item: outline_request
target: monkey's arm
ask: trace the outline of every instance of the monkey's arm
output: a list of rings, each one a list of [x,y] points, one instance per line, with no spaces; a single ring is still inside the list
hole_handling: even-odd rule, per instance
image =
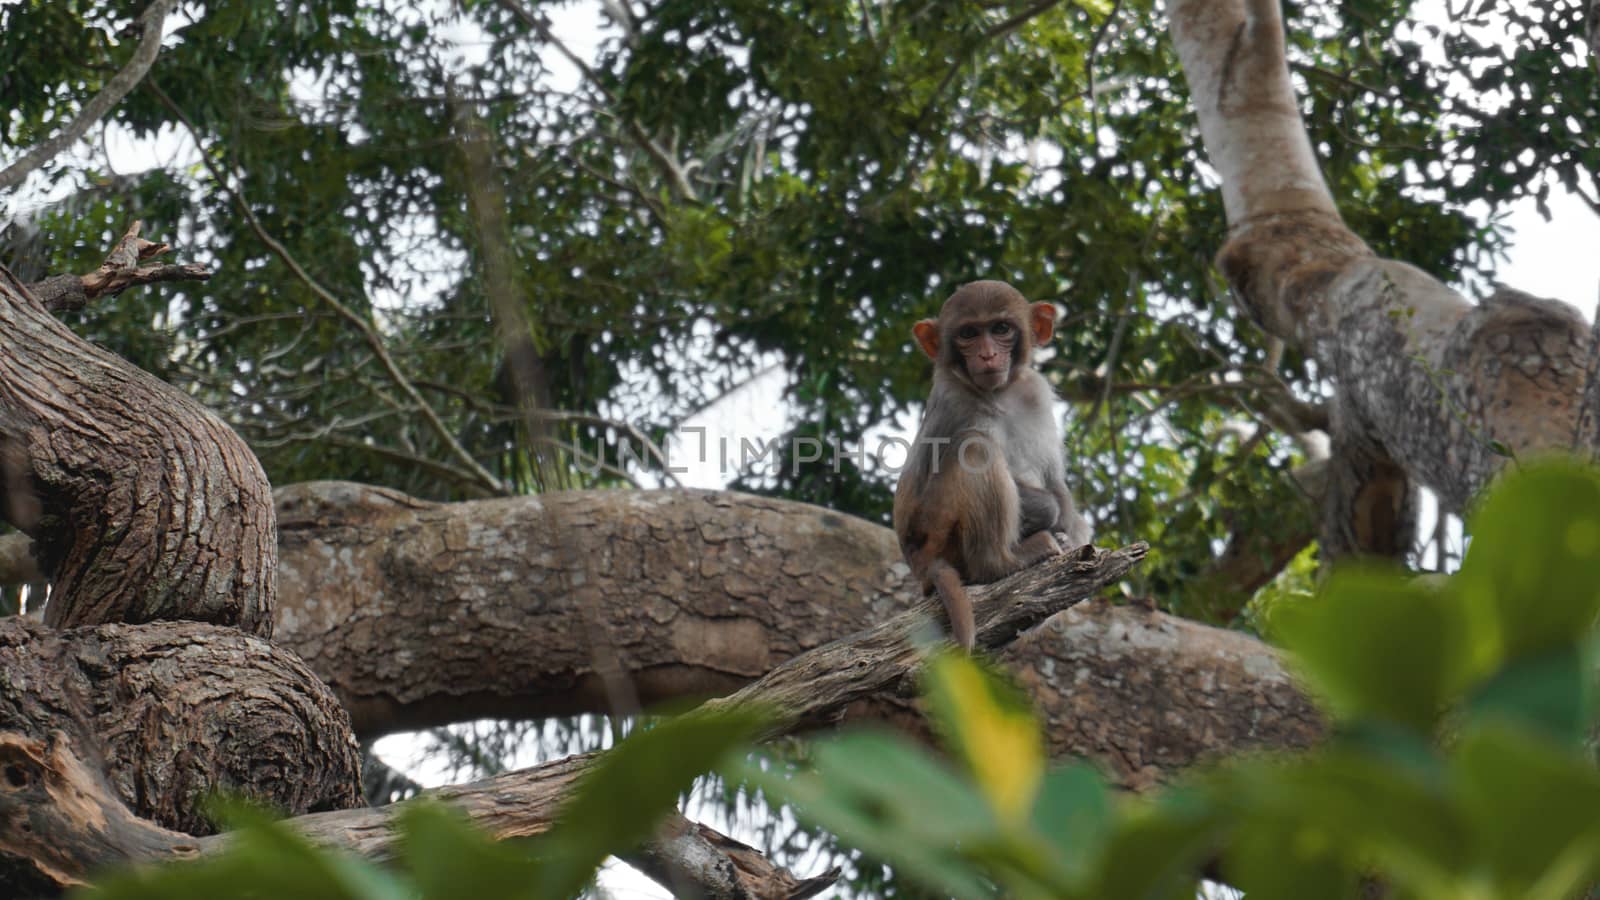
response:
[[[1076,510],[1075,504],[1064,482],[1058,481],[1051,485],[1050,491],[1058,505],[1058,513],[1050,531],[1063,536],[1062,547],[1069,550],[1091,543],[1093,538],[1093,531],[1087,520]]]
[[[1025,485],[1019,482],[1017,488],[1021,513],[1021,525],[1019,533],[1023,538],[1045,530],[1061,530],[1056,525],[1060,517],[1060,504],[1053,492]]]

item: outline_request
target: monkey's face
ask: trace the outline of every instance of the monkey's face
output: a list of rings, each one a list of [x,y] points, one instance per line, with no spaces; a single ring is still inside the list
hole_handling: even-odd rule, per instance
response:
[[[982,391],[991,392],[999,390],[1010,383],[1023,355],[1019,350],[1024,349],[1026,338],[1019,325],[1009,317],[961,322],[953,329],[953,345],[959,360],[958,364],[972,384]]]
[[[917,343],[938,368],[951,373],[978,393],[995,393],[1012,384],[1018,372],[1030,364],[1032,349],[1051,340],[1056,312],[1051,303],[1030,303],[1010,285],[997,281],[979,281],[964,285],[945,302],[938,318],[919,321],[912,330]]]

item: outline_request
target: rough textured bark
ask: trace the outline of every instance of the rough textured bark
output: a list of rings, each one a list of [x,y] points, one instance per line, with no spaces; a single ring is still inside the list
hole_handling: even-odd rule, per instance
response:
[[[60,731],[41,739],[0,729],[0,897],[54,896],[87,883],[84,879],[105,866],[129,861],[160,862],[189,859],[226,849],[229,836],[194,837],[132,814],[102,777],[94,761],[84,759]],[[836,879],[837,871],[802,880],[737,842],[674,815],[668,815],[659,837],[628,856],[654,875],[678,878],[707,898],[797,899],[811,896]],[[548,829],[565,797],[594,755],[583,755],[468,785],[428,792],[429,802],[442,801],[468,812],[489,833],[504,838],[527,836]],[[390,827],[397,806],[305,815],[294,820],[304,834],[325,846],[380,860],[390,857],[395,846]]]
[[[1239,301],[1270,333],[1292,342],[1316,358],[1336,386],[1335,458],[1352,443],[1370,457],[1347,469],[1330,512],[1366,519],[1333,524],[1329,548],[1341,551],[1340,540],[1370,535],[1375,543],[1354,548],[1377,553],[1405,531],[1410,483],[1433,488],[1446,509],[1460,511],[1503,464],[1507,447],[1520,456],[1573,445],[1591,340],[1581,316],[1569,306],[1503,289],[1478,306],[1411,265],[1378,258],[1341,222],[1316,163],[1299,114],[1284,55],[1284,35],[1277,0],[1178,0],[1171,6],[1171,29],[1195,104],[1206,150],[1220,174],[1230,233],[1217,261]]]
[[[191,841],[147,822],[126,823],[125,809],[82,761],[93,756],[89,738],[38,764],[39,772],[0,764],[0,780],[15,791],[0,790],[0,848],[13,850],[0,869],[0,880],[45,881],[50,888],[68,885],[84,876],[84,862],[94,857],[156,859],[216,849],[218,842]],[[769,737],[837,721],[854,702],[875,695],[908,695],[925,652],[917,648],[939,604],[926,600],[878,625],[796,657],[731,696],[703,704],[693,715],[748,704],[776,713]],[[1019,633],[1115,582],[1145,555],[1146,547],[1136,545],[1116,551],[1084,551],[1056,558],[974,592],[978,645],[992,650],[1013,641]],[[448,801],[496,838],[524,836],[548,830],[569,791],[598,754],[585,754],[471,785],[428,792],[426,799]],[[389,854],[394,840],[388,825],[399,808],[422,798],[377,809],[349,810],[299,817],[293,824],[317,841],[379,859]],[[648,865],[659,866],[665,857],[677,874],[687,877],[693,870],[681,839],[689,825],[676,820],[650,845]],[[43,760],[45,742],[25,732],[42,730],[36,715],[0,721],[0,751],[9,739]],[[192,673],[173,671],[159,682],[138,685],[143,693],[187,696],[181,685]],[[121,629],[136,638],[207,626],[178,625]],[[45,670],[59,669],[62,663],[30,646],[24,654]],[[41,847],[32,823],[35,817],[51,823],[49,844]],[[121,658],[105,662],[105,671],[126,673],[137,664]],[[816,883],[793,880],[786,896],[805,896]],[[50,712],[53,721],[86,722],[82,714]],[[50,637],[43,626],[20,624],[23,635]],[[208,719],[203,710],[184,710],[182,720]],[[226,640],[250,640],[230,631],[211,630]],[[353,741],[344,746],[352,763],[356,755]],[[211,680],[235,680],[225,671]],[[719,853],[709,844],[696,844],[699,849]],[[4,805],[6,799],[17,800],[13,811]],[[105,696],[91,687],[86,697]],[[349,788],[354,779],[334,779]]]
[[[276,543],[270,488],[256,458],[234,432],[188,396],[72,334],[5,270],[0,268],[0,471],[0,514],[36,540],[42,569],[52,574],[53,590],[45,620],[57,626],[186,619],[233,625],[255,634],[270,635],[275,591]]]
[[[519,717],[608,710],[596,660],[586,647],[595,621],[622,674],[651,701],[722,695],[804,651],[868,627],[921,602],[889,529],[807,505],[729,493],[695,491],[591,492],[448,504],[427,504],[394,492],[336,481],[289,486],[277,491],[283,532],[279,640],[298,651],[353,712],[358,732],[368,736],[471,716]],[[1059,707],[1048,716],[1048,739],[1059,752],[1093,758],[1128,788],[1173,775],[1196,761],[1252,748],[1304,746],[1322,733],[1311,703],[1294,689],[1275,652],[1249,636],[1138,609],[1095,605],[1070,611],[1005,650],[1004,662]],[[921,727],[910,699],[879,696],[854,704],[847,715]],[[696,628],[706,619],[716,622],[705,641],[695,641]],[[563,548],[572,540],[590,549],[577,554]],[[571,531],[548,527],[549,515]]]
[[[282,607],[277,634],[336,689],[362,736],[479,716],[535,716],[605,709],[598,653],[619,661],[643,701],[725,693],[765,673],[777,663],[883,618],[914,600],[891,532],[877,525],[812,506],[716,492],[581,492],[436,505],[387,490],[327,481],[280,489],[281,593],[294,599]]]
[[[1115,784],[1138,791],[1172,779],[1194,765],[1253,750],[1299,749],[1318,743],[1325,733],[1325,721],[1285,668],[1277,652],[1251,636],[1137,608],[1089,602],[1065,611],[1008,647],[1000,658],[1029,690],[1040,713],[1052,757],[1082,757],[1097,763]]]
[[[328,688],[292,654],[236,630],[199,623],[165,623],[147,626],[108,625],[59,631],[24,617],[0,618],[0,667],[8,689],[0,691],[0,730],[42,739],[60,734],[78,758],[98,766],[115,797],[137,815],[176,830],[202,835],[213,830],[201,811],[202,802],[214,789],[246,794],[292,814],[358,805],[359,754],[344,711]]]
[[[346,714],[326,685],[288,651],[262,640],[273,624],[276,558],[275,514],[267,481],[256,459],[236,434],[187,396],[72,334],[11,273],[0,266],[0,514],[33,538],[32,550],[53,585],[44,625],[19,617],[0,621],[0,883],[27,894],[60,890],[100,863],[164,847],[193,845],[162,826],[203,834],[202,800],[215,789],[239,793],[296,813],[358,804],[358,757]],[[161,278],[164,267],[138,267],[166,247],[139,239],[137,222],[100,270],[79,280],[86,297]]]
[[[69,738],[57,731],[41,738],[0,730],[0,850],[0,897],[51,896],[84,883],[86,874],[110,864],[130,859],[165,859],[191,857],[198,851],[199,841],[132,815],[113,795],[94,762],[78,755]]]

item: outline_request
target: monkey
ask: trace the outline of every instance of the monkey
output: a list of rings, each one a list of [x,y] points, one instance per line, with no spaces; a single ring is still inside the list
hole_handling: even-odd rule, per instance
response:
[[[1054,390],[1031,363],[1033,349],[1053,338],[1056,312],[1052,303],[1029,303],[1019,291],[1003,281],[977,281],[960,286],[943,304],[937,318],[918,321],[912,329],[916,343],[934,364],[933,385],[918,432],[896,486],[892,516],[902,553],[925,594],[937,593],[947,611],[952,639],[968,652],[974,645],[975,623],[965,584],[990,582],[1092,540],[1092,529],[1077,510],[1065,481],[1063,440],[1053,412]]]

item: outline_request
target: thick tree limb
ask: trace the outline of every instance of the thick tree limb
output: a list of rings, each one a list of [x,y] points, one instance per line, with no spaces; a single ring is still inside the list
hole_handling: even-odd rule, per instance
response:
[[[591,622],[625,669],[642,702],[727,693],[766,673],[777,663],[887,617],[915,599],[891,531],[876,525],[816,507],[735,494],[698,491],[595,491],[435,505],[391,491],[346,483],[325,482],[290,486],[279,491],[282,592],[297,599],[280,614],[278,639],[295,649],[338,692],[362,737],[456,721],[465,716],[533,717],[604,709],[605,695],[590,646]]]
[[[45,621],[58,627],[180,618],[231,624],[253,633],[270,634],[276,579],[275,513],[265,475],[252,452],[234,432],[192,398],[70,332],[4,268],[0,269],[0,411],[0,513],[35,540],[40,566],[54,581]]]
[[[0,171],[0,193],[13,189],[31,173],[83,136],[91,126],[102,118],[143,79],[159,53],[165,17],[176,6],[177,0],[154,0],[137,19],[141,32],[140,40],[128,62],[107,83],[103,90],[84,105],[78,116],[53,136],[38,144],[13,164]]]
[[[39,738],[0,729],[0,895],[11,897],[53,896],[86,883],[85,878],[107,866],[130,861],[157,862],[190,859],[227,848],[228,834],[197,838],[133,815],[99,773],[60,731]],[[757,900],[810,897],[836,880],[837,870],[802,880],[740,843],[674,814],[665,819],[659,836],[625,858],[646,873],[670,883],[695,886],[707,900]],[[469,787],[440,789],[428,795],[465,810],[499,837],[527,836],[545,830],[591,756],[583,756],[499,777],[488,792]],[[319,814],[294,820],[307,836],[322,844],[380,860],[390,857],[394,846],[390,830],[392,807],[352,809],[351,815]],[[533,826],[520,817],[495,817],[494,806],[514,800],[538,820]]]
[[[113,795],[96,767],[74,750],[70,739],[58,732],[39,738],[11,731],[0,731],[0,889],[5,897],[52,896],[81,885],[88,874],[110,864],[130,859],[192,858],[198,850],[199,841],[132,815]]]
[[[702,712],[749,704],[774,711],[779,717],[768,737],[839,721],[853,704],[871,697],[905,697],[913,692],[914,678],[924,654],[918,647],[936,610],[936,601],[927,600],[876,625],[794,658],[733,695],[701,705]],[[1050,616],[1089,597],[1121,577],[1145,555],[1146,547],[1137,544],[1114,552],[1088,548],[1046,562],[974,592],[978,646],[998,649]],[[548,828],[564,796],[598,754],[585,754],[467,785],[442,788],[421,795],[450,803],[498,839],[539,833]],[[319,841],[380,859],[390,853],[391,839],[386,825],[405,802],[374,810],[353,810],[302,817],[295,824]]]
[[[1293,342],[1316,358],[1336,384],[1334,457],[1353,441],[1370,463],[1332,484],[1346,496],[1332,499],[1345,515],[1370,517],[1365,523],[1345,522],[1328,537],[1330,549],[1365,532],[1374,544],[1354,540],[1357,550],[1381,552],[1384,543],[1403,533],[1412,483],[1432,487],[1446,509],[1459,511],[1504,463],[1506,449],[1520,456],[1571,446],[1577,427],[1590,340],[1581,316],[1569,306],[1503,289],[1478,307],[1412,265],[1377,258],[1340,220],[1312,153],[1285,64],[1283,26],[1276,0],[1177,0],[1171,7],[1171,29],[1195,104],[1207,153],[1221,175],[1230,235],[1217,260],[1240,302],[1271,334]]]
[[[337,691],[365,736],[480,716],[511,718],[607,711],[605,696],[587,644],[586,615],[593,616],[622,671],[646,703],[727,694],[806,650],[872,626],[921,602],[889,529],[816,507],[739,494],[698,491],[604,491],[448,504],[428,504],[395,492],[342,482],[293,485],[278,491],[282,539],[279,639],[295,649]],[[1049,718],[1051,746],[1096,760],[1129,787],[1171,775],[1202,759],[1257,747],[1304,746],[1321,733],[1312,705],[1292,685],[1274,651],[1248,636],[1141,610],[1098,606],[1071,610],[1050,626],[1026,634],[1002,655],[1008,667],[1064,706]],[[885,719],[913,729],[921,721],[907,698],[878,696],[851,706],[847,716]],[[1110,648],[1118,652],[1101,665],[1094,655]]]
[[[754,704],[775,711],[779,723],[768,736],[827,725],[842,718],[852,704],[876,695],[907,696],[916,693],[915,675],[920,669],[929,639],[938,639],[948,627],[940,600],[931,597],[875,626],[792,659],[732,695],[706,702],[705,709],[722,709]],[[975,648],[993,652],[1011,643],[1018,635],[1119,580],[1148,552],[1142,542],[1111,552],[1087,546],[1028,568],[994,584],[971,590],[976,624]],[[940,623],[937,632],[928,627],[933,620]]]
[[[198,804],[213,789],[241,792],[276,808],[298,813],[359,804],[358,755],[344,712],[328,688],[291,653],[232,629],[191,622],[158,623],[146,626],[110,625],[59,631],[25,617],[0,618],[0,729],[39,739],[62,735],[78,759],[95,761],[115,797],[140,817],[188,833],[206,833],[212,828]]]
[[[730,697],[702,705],[704,711],[749,704],[776,711],[780,718],[768,737],[841,719],[850,704],[876,694],[908,694],[922,659],[918,636],[926,633],[936,602],[928,600],[864,631],[797,657]],[[1089,597],[1127,572],[1147,552],[1142,544],[1116,551],[1081,550],[1046,562],[974,592],[979,647],[1001,647],[1056,612]],[[536,834],[549,828],[566,794],[597,754],[589,754],[465,786],[440,789],[418,797],[448,801],[497,838]],[[388,826],[396,810],[412,800],[374,810],[349,810],[297,819],[294,823],[317,841],[379,859],[390,853],[393,839]],[[117,840],[114,850],[138,858],[161,858],[189,845],[151,825],[116,834],[94,833],[95,841]],[[61,860],[30,846],[20,846],[30,851],[16,869],[33,878],[46,868],[62,885],[83,877],[77,854]],[[644,864],[658,868],[668,864],[681,876],[688,825],[674,821],[673,828],[649,847]],[[80,832],[91,829],[62,797],[34,797],[50,814],[78,823]],[[30,833],[14,818],[13,829],[0,828],[0,844],[26,845]],[[206,626],[178,624],[127,630],[138,640],[159,631],[190,630]],[[112,809],[118,804],[92,785],[78,785],[93,798],[95,809]],[[782,896],[805,896],[817,883],[793,881]],[[11,627],[35,641],[42,626],[16,620]],[[178,690],[195,680],[178,672],[165,684]],[[191,710],[176,720],[190,724],[211,718]],[[223,679],[214,672],[207,683],[239,684],[238,674]],[[27,657],[37,661],[49,657],[30,646]],[[143,691],[161,696],[160,685],[147,685]],[[82,833],[63,833],[62,840],[80,840]],[[127,673],[129,665],[125,662],[107,669]],[[225,632],[223,639],[250,640]],[[19,718],[20,723],[38,729],[30,719]],[[203,852],[217,844],[199,842]],[[89,689],[83,696],[103,694]],[[704,851],[710,845],[690,844]],[[353,791],[353,777],[345,783]]]

